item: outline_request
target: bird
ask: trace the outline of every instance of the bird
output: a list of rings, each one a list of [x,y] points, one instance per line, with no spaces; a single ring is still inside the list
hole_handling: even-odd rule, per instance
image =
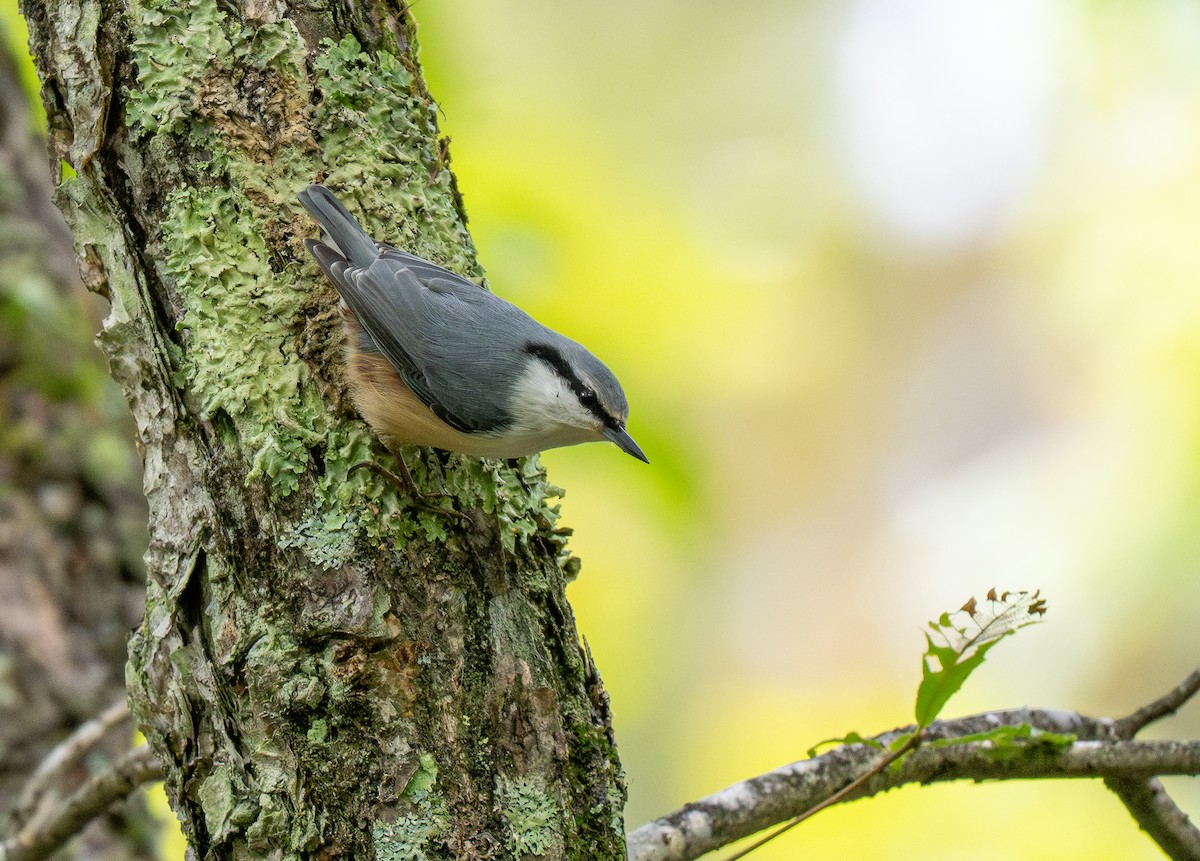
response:
[[[483,458],[512,459],[552,448],[605,440],[647,464],[649,460],[626,429],[630,406],[615,375],[583,346],[539,323],[523,311],[475,283],[440,266],[371,237],[332,192],[314,183],[298,194],[299,201],[324,230],[323,239],[305,239],[306,248],[337,291],[346,339],[345,364],[352,401],[363,418],[388,444],[425,446]]]

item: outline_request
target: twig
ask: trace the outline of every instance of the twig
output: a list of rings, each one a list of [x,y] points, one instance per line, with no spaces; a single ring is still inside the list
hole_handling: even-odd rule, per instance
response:
[[[1170,797],[1158,779],[1118,778],[1107,778],[1104,783],[1124,804],[1140,827],[1155,841],[1167,856],[1175,861],[1200,861],[1200,831]]]
[[[37,824],[26,826],[19,833],[0,844],[0,861],[39,861],[48,857],[112,804],[125,798],[136,788],[162,776],[161,768],[149,750],[148,745],[143,744],[127,753],[109,769],[91,780],[62,802],[58,809]]]
[[[725,861],[737,861],[823,810],[836,804],[847,798],[870,779],[919,745],[922,739],[922,732],[914,732],[900,748],[885,755],[867,771],[850,782],[837,792],[812,806],[781,827],[728,857]]]
[[[61,742],[47,754],[24,786],[14,811],[19,819],[24,819],[36,806],[51,780],[68,766],[78,760],[89,750],[101,741],[112,728],[128,717],[127,701],[123,698],[112,704],[97,716],[81,724]]]
[[[1142,729],[1150,723],[1172,714],[1176,711],[1200,690],[1200,670],[1196,670],[1175,688],[1157,700],[1114,722],[1113,733],[1117,738],[1131,739]]]
[[[1200,861],[1200,832],[1169,795],[1161,782],[1154,778],[1113,778],[1106,779],[1106,785],[1126,807],[1141,829],[1153,839],[1168,857],[1177,860]],[[1163,696],[1113,723],[1112,733],[1116,738],[1131,739],[1148,724],[1174,713],[1200,690],[1200,669],[1192,673],[1179,685]]]
[[[877,774],[840,800],[866,797],[902,784],[967,779],[1012,779],[1088,777],[1129,778],[1143,781],[1157,774],[1200,774],[1200,742],[1144,742],[1112,739],[1113,722],[1062,711],[1025,709],[981,714],[958,720],[936,722],[927,729],[926,740],[960,738],[1000,727],[1026,725],[1049,732],[1074,735],[1078,740],[1064,748],[1040,748],[1035,742],[1020,756],[996,758],[992,742],[975,742],[938,746],[926,745],[909,753],[902,767]],[[852,777],[868,769],[879,758],[876,746],[849,745],[744,781],[633,831],[626,837],[629,861],[688,861],[791,818],[841,789]],[[913,726],[876,736],[875,741],[886,746]]]

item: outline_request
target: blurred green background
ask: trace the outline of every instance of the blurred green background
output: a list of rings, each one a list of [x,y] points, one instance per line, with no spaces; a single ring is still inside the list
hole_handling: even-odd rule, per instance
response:
[[[594,350],[619,374],[633,407],[629,428],[653,463],[648,467],[601,445],[545,453],[585,568],[568,593],[609,691],[630,788],[630,827],[737,780],[801,757],[813,742],[853,730],[869,734],[909,722],[926,621],[993,587],[1042,589],[1051,606],[1047,621],[1002,645],[950,706],[947,716],[1027,703],[1119,716],[1175,685],[1200,659],[1200,6],[1178,0],[990,0],[969,4],[948,0],[555,3],[542,0],[415,3],[429,85],[439,101],[476,241],[493,289]],[[1162,857],[1100,784],[1078,781],[913,788],[823,813],[754,857],[1120,859]],[[1196,737],[1200,719],[1194,706],[1156,734]],[[1195,781],[1168,781],[1184,804],[1200,810]]]

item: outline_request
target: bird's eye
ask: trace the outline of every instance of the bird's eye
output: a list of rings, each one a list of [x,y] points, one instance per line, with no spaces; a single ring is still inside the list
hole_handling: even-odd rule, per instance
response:
[[[582,405],[589,406],[597,403],[597,395],[591,388],[582,388],[578,397]]]

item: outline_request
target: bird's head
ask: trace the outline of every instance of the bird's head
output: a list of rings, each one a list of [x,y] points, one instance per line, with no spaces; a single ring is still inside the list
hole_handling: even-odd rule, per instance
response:
[[[508,406],[517,424],[529,432],[558,428],[564,441],[560,445],[592,439],[607,439],[632,456],[648,463],[647,458],[625,429],[629,408],[624,392],[612,372],[581,345],[560,336],[552,340],[530,342],[525,347],[526,363]]]

